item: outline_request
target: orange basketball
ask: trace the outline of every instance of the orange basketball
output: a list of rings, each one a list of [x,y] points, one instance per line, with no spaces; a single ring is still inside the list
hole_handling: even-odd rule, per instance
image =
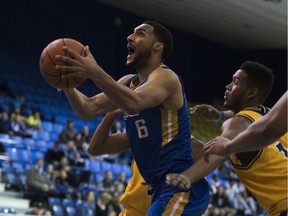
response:
[[[39,66],[40,64],[40,70],[43,77],[48,84],[56,88],[64,89],[77,87],[78,86],[84,81],[84,79],[77,77],[67,78],[61,78],[61,75],[67,74],[68,73],[63,71],[55,69],[55,65],[63,65],[63,63],[62,62],[58,62],[55,58],[56,55],[68,55],[63,51],[63,46],[66,46],[82,56],[85,56],[84,46],[79,42],[76,40],[69,38],[61,38],[53,41],[46,46],[42,52],[40,59]]]

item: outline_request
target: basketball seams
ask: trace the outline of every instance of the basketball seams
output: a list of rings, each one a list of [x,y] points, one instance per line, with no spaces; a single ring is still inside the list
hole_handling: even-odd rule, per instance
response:
[[[47,52],[45,52],[47,55],[49,59],[53,64],[55,67],[56,65],[56,64],[53,59],[50,55],[48,51],[49,46],[45,48],[45,51]]]
[[[63,88],[61,89],[69,88],[73,88],[79,86],[84,80],[83,78],[77,77],[66,78],[64,79],[60,76],[63,74],[68,74],[69,72],[66,73],[65,71],[58,70],[57,71],[55,67],[57,63],[57,60],[53,59],[53,55],[57,55],[58,54],[68,56],[68,53],[64,51],[62,47],[65,46],[69,47],[69,48],[74,50],[74,52],[79,53],[82,57],[84,54],[84,46],[79,42],[73,39],[67,38],[61,38],[51,42],[51,43],[46,46],[41,56],[40,63],[40,70],[44,79],[48,82],[47,83],[56,88]],[[68,65],[70,64],[66,64],[64,65]]]

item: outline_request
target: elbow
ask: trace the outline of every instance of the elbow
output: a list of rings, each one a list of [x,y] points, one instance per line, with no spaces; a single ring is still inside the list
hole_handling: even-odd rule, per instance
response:
[[[87,120],[91,120],[95,117],[94,116],[86,112],[81,112],[83,113],[77,113],[78,117],[82,120],[87,121]]]
[[[78,117],[80,118],[80,119],[84,121],[89,121],[93,119],[93,117],[88,115],[83,115]]]
[[[137,114],[140,110],[141,112],[141,106],[140,106],[136,104],[131,104],[124,109],[124,110],[127,114],[132,115]]]
[[[88,154],[92,156],[98,156],[102,154],[95,148],[96,147],[89,146],[87,149]]]
[[[92,155],[93,156],[97,156],[96,151],[95,153],[95,149],[94,151],[93,149],[90,145],[87,149],[88,154]]]

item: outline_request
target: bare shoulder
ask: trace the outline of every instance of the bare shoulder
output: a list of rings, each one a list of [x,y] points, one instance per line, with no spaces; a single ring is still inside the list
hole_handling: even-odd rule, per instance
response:
[[[222,128],[222,134],[220,135],[226,137],[224,138],[232,139],[237,135],[248,127],[248,126],[253,123],[248,119],[244,117],[240,116],[235,116],[225,121],[222,125],[221,130]]]
[[[133,77],[136,75],[134,74],[128,74],[120,78],[117,82],[124,85]]]
[[[157,68],[156,70],[151,73],[148,79],[149,80],[156,80],[161,81],[174,86],[178,84],[180,84],[180,80],[178,76],[173,70],[164,68]]]
[[[248,127],[252,122],[247,118],[240,116],[235,116],[229,119],[224,122],[223,121],[222,127],[232,127],[236,125],[242,126],[244,127]]]

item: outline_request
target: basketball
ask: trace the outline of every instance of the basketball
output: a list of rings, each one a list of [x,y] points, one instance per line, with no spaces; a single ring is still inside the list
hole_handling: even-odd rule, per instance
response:
[[[66,56],[67,54],[63,51],[63,46],[66,46],[82,56],[85,56],[84,46],[81,43],[74,39],[68,38],[61,38],[53,41],[46,46],[42,51],[39,63],[42,76],[47,83],[52,86],[56,88],[63,89],[74,88],[78,86],[83,83],[84,79],[77,77],[65,78],[61,78],[61,75],[69,74],[63,71],[55,69],[55,65],[64,65],[63,63],[56,60],[55,57],[57,55],[62,55]]]

